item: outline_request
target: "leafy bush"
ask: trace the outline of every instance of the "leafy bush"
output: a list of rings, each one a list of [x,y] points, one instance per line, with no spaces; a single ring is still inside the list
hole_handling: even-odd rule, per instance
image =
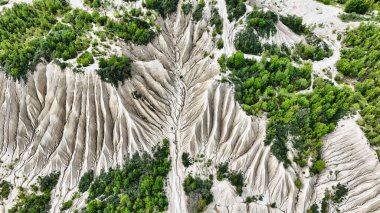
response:
[[[223,32],[223,22],[220,16],[219,12],[217,8],[213,8],[212,11],[211,21],[211,25],[214,26],[214,31],[217,33],[215,34],[220,34],[220,36]]]
[[[226,0],[227,10],[228,15],[228,19],[232,22],[233,20],[237,20],[245,14],[246,10],[246,5],[244,4],[245,0]]]
[[[222,181],[223,179],[228,177],[229,170],[228,166],[228,162],[224,162],[224,163],[219,164],[217,170],[217,179],[218,181]]]
[[[48,192],[52,191],[58,182],[58,181],[60,174],[59,172],[54,172],[46,176],[38,177],[37,181],[40,187],[40,191],[46,193],[44,192]]]
[[[120,81],[123,84],[126,79],[130,77],[131,77],[131,61],[125,56],[121,56],[121,57],[113,55],[108,59],[101,58],[99,62],[99,67],[100,67],[97,71],[97,73],[101,78],[104,81],[111,83],[116,86],[118,86]]]
[[[333,52],[332,51],[324,41],[316,36],[311,34],[306,37],[306,40],[307,44],[301,43],[297,44],[295,49],[294,54],[300,57],[305,60],[309,60],[318,61],[324,59],[324,58],[332,56]]]
[[[295,180],[295,186],[299,189],[301,189],[303,185],[302,181],[298,178]]]
[[[185,192],[188,197],[188,206],[189,212],[203,212],[207,205],[211,203],[213,200],[213,196],[210,190],[211,190],[213,184],[212,180],[202,180],[201,178],[188,175],[185,180],[183,184],[183,187]]]
[[[82,193],[86,192],[89,188],[94,179],[94,171],[92,170],[90,170],[85,173],[84,173],[79,182],[78,189],[79,187],[79,192],[83,192]]]
[[[73,202],[74,201],[70,200],[65,202],[62,204],[62,206],[60,210],[63,211],[67,210],[71,208],[73,204]]]
[[[320,213],[319,210],[319,206],[317,204],[313,204],[308,210],[307,213]]]
[[[295,33],[300,35],[306,32],[307,28],[306,29],[306,25],[303,24],[303,20],[302,17],[297,16],[293,15],[290,15],[286,16],[281,16],[280,19],[282,23],[291,29]]]
[[[233,186],[235,186],[235,191],[236,189],[237,194],[241,196],[243,191],[244,182],[244,178],[242,172],[232,171],[230,171],[228,175],[228,179]]]
[[[336,187],[335,188],[335,192],[333,196],[331,198],[333,202],[337,203],[341,203],[348,193],[348,191],[347,186],[342,184],[338,183]]]
[[[278,22],[278,15],[271,11],[267,11],[256,9],[252,11],[252,12],[247,18],[247,28],[251,28],[255,29],[255,30],[260,37],[264,37],[267,38],[272,35],[276,33],[277,31],[275,24]]]
[[[91,53],[86,51],[82,55],[78,57],[77,62],[80,65],[85,67],[89,66],[89,65],[94,63],[94,59]]]
[[[203,12],[205,5],[205,4],[204,0],[199,0],[199,1],[192,15],[193,15],[193,19],[196,21],[200,21],[201,20],[203,16]]]
[[[91,7],[96,8],[98,8],[103,5],[104,1],[100,0],[84,0],[85,3]]]
[[[218,39],[217,43],[217,47],[218,49],[222,49],[224,47],[224,43],[223,39]]]
[[[193,163],[189,153],[185,152],[183,153],[181,159],[182,157],[182,164],[186,167],[188,167],[192,165]]]
[[[1,200],[6,199],[8,199],[8,197],[13,187],[8,181],[2,180],[0,183],[0,198]]]
[[[371,6],[371,1],[367,0],[348,0],[345,6],[345,12],[350,13],[364,14],[368,12]]]
[[[183,3],[181,7],[183,12],[185,13],[183,14],[187,14],[186,15],[190,13],[192,9],[192,3],[190,2],[186,2],[188,3]]]
[[[217,59],[219,66],[220,64],[221,72],[225,72],[227,69],[226,62],[227,58],[226,54],[222,54],[218,59],[218,61]]]
[[[8,3],[10,1],[8,0],[0,0],[0,5],[4,5]]]
[[[322,160],[318,160],[315,162],[314,163],[311,169],[311,172],[315,174],[322,172],[325,168],[325,162]]]

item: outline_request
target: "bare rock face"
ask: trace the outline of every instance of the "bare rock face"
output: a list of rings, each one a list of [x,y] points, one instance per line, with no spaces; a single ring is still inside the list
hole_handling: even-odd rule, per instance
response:
[[[34,74],[30,75],[26,84],[18,83],[6,79],[1,75],[0,84],[2,91],[0,98],[1,106],[0,110],[1,124],[0,144],[1,158],[5,165],[12,165],[7,168],[2,168],[2,176],[19,185],[26,186],[39,175],[51,173],[53,171],[61,171],[61,176],[56,193],[56,201],[58,201],[76,186],[81,175],[89,169],[95,169],[97,173],[103,168],[107,168],[124,162],[124,157],[128,157],[135,152],[148,151],[166,136],[168,122],[166,117],[170,113],[169,104],[165,97],[165,91],[170,91],[170,77],[166,74],[164,69],[153,62],[135,63],[134,78],[125,82],[123,86],[115,88],[108,84],[103,82],[94,74],[75,74],[71,71],[61,71],[56,65],[50,64],[46,65],[40,64]],[[133,91],[137,91],[144,97],[137,100],[133,97]]]
[[[172,166],[168,181],[169,212],[187,212],[186,197],[182,188],[183,181],[189,172],[205,176],[213,172],[219,163],[229,161],[231,169],[243,171],[245,181],[243,195],[239,197],[228,181],[215,181],[213,189],[214,201],[205,212],[305,212],[314,203],[320,203],[326,189],[340,182],[348,185],[349,191],[347,200],[338,206],[343,212],[380,212],[380,168],[373,151],[369,147],[360,129],[353,119],[343,121],[338,129],[325,139],[323,155],[328,167],[321,175],[313,177],[306,173],[302,178],[304,185],[300,190],[293,184],[301,170],[294,165],[286,169],[270,152],[270,147],[264,145],[266,117],[259,118],[246,115],[234,98],[234,89],[229,85],[218,82],[219,68],[215,58],[211,57],[214,49],[214,41],[208,29],[207,12],[205,19],[196,23],[179,12],[164,20],[159,20],[163,32],[148,46],[124,46],[124,53],[134,60],[132,77],[117,88],[101,81],[94,73],[76,74],[69,70],[62,70],[54,64],[40,64],[35,72],[30,74],[26,83],[17,83],[9,80],[1,73],[0,78],[0,159],[4,162],[0,169],[1,177],[18,186],[29,186],[35,182],[37,177],[59,170],[61,175],[52,200],[52,212],[58,212],[61,203],[71,198],[77,187],[81,175],[89,169],[94,169],[97,174],[103,169],[122,164],[125,158],[136,152],[148,151],[164,138],[169,138]],[[212,166],[207,168],[197,165],[186,169],[181,162],[181,154],[187,152],[194,156],[201,154],[212,162]],[[244,202],[245,196],[262,195],[262,200],[248,204]],[[9,199],[4,204],[3,209],[10,208],[18,192],[15,188]],[[74,201],[74,208],[84,207],[84,197]],[[231,40],[232,35],[223,35]],[[220,0],[217,5],[223,5]]]

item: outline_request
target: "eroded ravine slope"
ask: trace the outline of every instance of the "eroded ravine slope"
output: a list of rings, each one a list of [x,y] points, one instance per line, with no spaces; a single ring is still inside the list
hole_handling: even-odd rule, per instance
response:
[[[186,212],[186,197],[182,188],[183,181],[189,172],[202,176],[213,172],[215,165],[229,160],[231,169],[242,171],[246,180],[242,197],[238,196],[229,182],[216,180],[212,189],[215,199],[208,207],[207,212],[305,212],[313,203],[321,201],[325,189],[340,182],[348,184],[349,190],[347,201],[341,204],[340,209],[346,212],[379,212],[379,167],[360,130],[352,120],[345,123],[325,139],[323,157],[327,163],[327,170],[318,176],[305,175],[303,188],[299,191],[293,183],[301,169],[294,167],[286,168],[270,153],[270,147],[264,145],[266,117],[259,118],[246,115],[234,98],[234,90],[230,85],[220,83],[217,79],[219,68],[212,54],[215,48],[208,21],[210,8],[207,3],[204,19],[196,23],[179,11],[165,20],[157,20],[162,30],[156,39],[146,46],[124,46],[124,53],[134,60],[132,78],[117,88],[101,81],[94,73],[84,74],[75,74],[70,70],[62,71],[54,64],[40,64],[35,72],[29,76],[27,83],[15,83],[0,73],[0,143],[1,177],[17,185],[30,186],[39,175],[44,175],[56,170],[62,173],[52,200],[52,211],[57,213],[62,202],[68,200],[76,190],[80,176],[89,169],[95,169],[97,174],[102,169],[122,164],[124,158],[135,152],[148,151],[165,137],[169,137],[172,166],[168,181],[169,212]],[[183,168],[181,156],[184,151],[194,156],[201,154],[207,159],[211,159],[213,166],[206,169],[198,166],[188,169]],[[220,9],[225,24],[223,37],[228,55],[233,52],[233,23],[227,23],[225,10]],[[263,195],[263,201],[246,204],[243,198],[254,195]],[[15,188],[9,200],[4,203],[4,209],[11,207],[17,192]],[[85,197],[74,201],[74,208],[83,207]],[[338,171],[338,175],[332,177],[329,171]],[[222,8],[225,3],[220,0],[217,5]],[[276,202],[276,208],[269,207]],[[136,94],[140,94],[142,98],[136,98]]]

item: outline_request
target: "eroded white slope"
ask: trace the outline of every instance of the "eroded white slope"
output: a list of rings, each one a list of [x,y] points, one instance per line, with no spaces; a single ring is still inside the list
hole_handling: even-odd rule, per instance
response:
[[[181,184],[189,172],[205,176],[216,171],[214,166],[229,160],[231,169],[243,171],[245,180],[243,196],[238,196],[229,182],[215,180],[213,190],[215,199],[206,212],[305,212],[312,204],[321,200],[325,189],[340,182],[348,184],[349,192],[346,201],[339,206],[343,212],[378,212],[380,207],[379,198],[379,167],[374,153],[364,139],[363,133],[352,119],[343,121],[335,132],[326,137],[323,156],[327,163],[327,169],[319,176],[302,175],[304,186],[300,191],[294,185],[294,180],[302,170],[294,166],[287,169],[271,154],[270,147],[264,145],[266,118],[258,118],[246,115],[234,98],[234,91],[231,85],[218,83],[217,79],[219,68],[215,60],[209,56],[215,49],[208,22],[208,16],[197,24],[179,11],[165,20],[157,20],[162,29],[161,34],[147,46],[125,46],[122,51],[134,60],[132,78],[117,88],[101,81],[94,73],[74,74],[71,70],[61,71],[57,66],[40,64],[35,72],[30,75],[26,84],[13,82],[0,73],[0,159],[5,162],[1,165],[1,177],[17,185],[30,186],[39,175],[44,175],[56,170],[62,172],[54,196],[51,212],[58,212],[62,202],[68,200],[76,190],[80,176],[88,169],[94,169],[98,173],[101,169],[121,164],[124,157],[136,152],[147,151],[165,137],[169,137],[172,166],[168,181],[169,212],[187,212],[186,200]],[[224,1],[218,0],[217,5],[224,20],[224,35],[225,51],[229,54],[234,53],[233,42],[234,34],[239,29],[227,21]],[[290,0],[279,12],[286,13],[296,8],[292,14],[302,15],[309,23],[313,23],[308,12],[296,12],[303,8],[312,11],[306,3],[323,8],[327,7],[309,0],[303,3],[298,0]],[[182,152],[189,152],[194,156],[202,154],[213,163],[207,168],[200,163],[186,170],[181,163]],[[289,34],[287,28],[279,25],[280,32],[274,40],[290,44],[298,41],[299,37]],[[263,195],[263,200],[249,204],[244,203],[245,196]],[[18,195],[15,188],[10,198],[2,207],[6,209],[12,206],[12,200]],[[74,201],[74,208],[82,208],[86,200],[85,196]],[[339,9],[331,9],[333,18],[328,15],[326,19],[336,20]],[[143,95],[143,99],[136,99],[132,96],[135,91]],[[318,70],[333,64],[325,62]],[[339,171],[335,177],[331,176],[329,171]],[[275,5],[273,1],[266,1],[266,6]],[[269,207],[275,202],[276,208]]]
[[[94,74],[75,74],[71,71],[62,71],[55,65],[39,65],[36,72],[29,77],[26,85],[16,83],[10,80],[6,80],[2,73],[0,79],[1,92],[0,97],[0,130],[0,158],[3,162],[1,176],[17,185],[28,186],[35,180],[36,176],[58,171],[62,174],[54,196],[53,209],[59,209],[54,204],[58,204],[77,184],[81,175],[89,169],[94,169],[97,173],[102,169],[124,163],[124,157],[128,157],[135,152],[148,151],[166,136],[167,128],[167,116],[170,112],[166,92],[173,90],[170,84],[170,77],[163,71],[163,67],[154,62],[136,62],[133,67],[135,77],[117,89],[103,82]],[[138,100],[133,98],[132,91],[137,91],[145,97]],[[10,203],[6,203],[6,207],[10,207]]]
[[[339,205],[339,209],[343,212],[380,212],[380,165],[377,157],[375,153],[370,147],[368,142],[360,128],[356,123],[356,117],[341,121],[335,132],[327,136],[324,141],[323,158],[326,162],[327,169],[319,176],[315,188],[316,196],[317,200],[322,199],[326,188],[328,188],[339,183],[346,184],[349,190],[347,198]]]

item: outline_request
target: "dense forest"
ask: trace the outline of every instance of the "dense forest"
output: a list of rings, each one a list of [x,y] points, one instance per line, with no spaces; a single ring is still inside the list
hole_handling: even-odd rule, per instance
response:
[[[165,190],[167,176],[170,169],[169,146],[169,142],[166,138],[160,146],[153,147],[152,155],[145,152],[140,155],[136,153],[130,159],[126,157],[124,165],[113,168],[109,168],[107,171],[103,170],[98,176],[94,177],[94,173],[90,170],[82,176],[79,185],[79,189],[82,193],[88,191],[88,197],[86,201],[86,207],[83,211],[88,213],[107,212],[162,212],[167,211],[168,205],[168,201]],[[66,201],[69,205],[72,201]]]
[[[11,8],[5,9],[0,18],[0,35],[3,39],[0,42],[0,64],[5,70],[6,74],[16,79],[23,79],[28,71],[32,71],[38,62],[43,59],[49,62],[55,59],[61,64],[65,64],[67,60],[78,57],[77,62],[79,66],[87,66],[95,61],[92,52],[85,52],[90,46],[91,40],[88,36],[94,25],[101,27],[96,33],[104,32],[104,36],[114,40],[115,36],[127,42],[132,42],[138,44],[145,44],[155,37],[155,30],[153,26],[142,18],[142,13],[126,13],[117,20],[112,19],[106,16],[101,16],[98,11],[91,13],[78,9],[72,10],[66,0],[36,0],[31,4],[16,4]],[[59,18],[63,18],[61,22],[57,22]],[[124,81],[125,77],[117,80]],[[119,73],[113,77],[120,77]],[[115,78],[111,80],[115,83]],[[101,78],[105,78],[103,74]]]
[[[294,66],[289,58],[282,58],[275,55],[268,59],[264,56],[261,61],[257,61],[245,58],[243,52],[237,52],[225,61],[227,67],[231,72],[229,79],[235,86],[235,97],[241,103],[244,110],[251,115],[259,115],[265,112],[269,117],[269,121],[265,143],[272,144],[271,149],[274,155],[287,166],[291,163],[287,156],[289,141],[297,152],[295,158],[292,160],[302,167],[307,165],[309,158],[313,159],[313,165],[310,169],[312,173],[320,173],[324,168],[324,163],[320,158],[320,151],[322,143],[322,137],[333,131],[338,120],[353,110],[359,108],[358,104],[354,104],[356,99],[355,94],[347,87],[336,87],[331,82],[319,78],[315,79],[312,86],[313,90],[309,92],[312,68],[308,63],[298,68]]]
[[[380,55],[379,48],[380,42],[380,28],[374,24],[363,24],[358,28],[347,32],[343,42],[344,47],[341,51],[341,58],[337,63],[337,70],[341,73],[348,79],[352,79],[355,87],[355,90],[361,94],[362,98],[357,101],[363,101],[362,108],[360,112],[362,118],[358,121],[366,135],[372,145],[379,146],[380,144],[380,127],[378,124],[380,117],[380,83],[379,79],[380,73]],[[379,159],[380,157],[380,151],[378,151]]]

